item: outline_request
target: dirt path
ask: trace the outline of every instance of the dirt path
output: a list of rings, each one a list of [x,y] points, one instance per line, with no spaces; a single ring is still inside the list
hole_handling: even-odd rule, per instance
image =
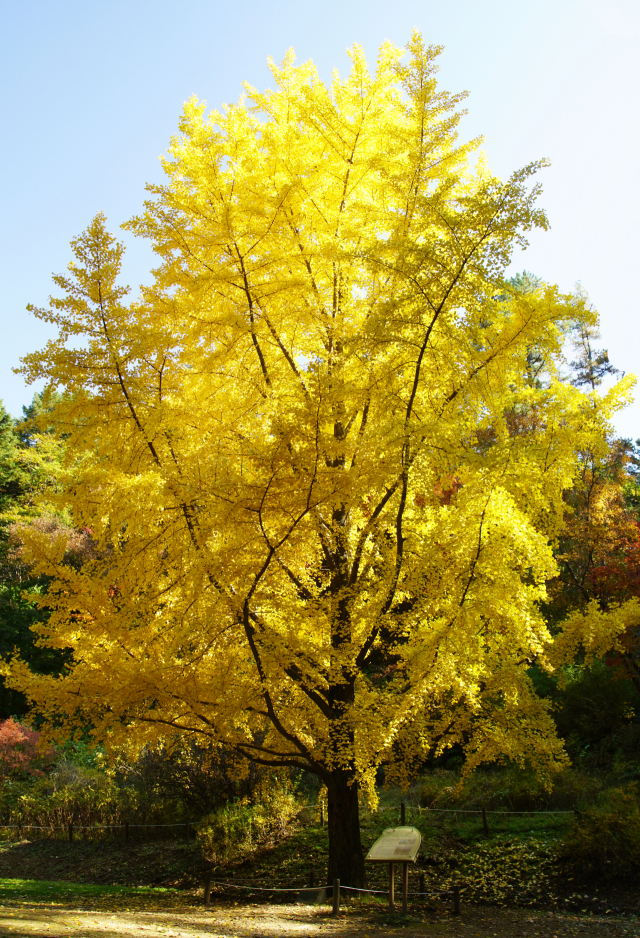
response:
[[[0,908],[0,934],[20,938],[64,938],[114,938],[121,935],[130,938],[209,938],[343,938],[379,938],[397,935],[406,938],[429,938],[542,938],[613,938],[617,936],[640,936],[640,922],[634,917],[605,917],[467,907],[459,917],[441,915],[411,916],[405,924],[379,911],[373,912],[355,908],[345,910],[337,920],[330,917],[326,908],[311,906],[228,905],[215,907],[211,911],[182,909],[154,911],[96,911],[24,903]]]

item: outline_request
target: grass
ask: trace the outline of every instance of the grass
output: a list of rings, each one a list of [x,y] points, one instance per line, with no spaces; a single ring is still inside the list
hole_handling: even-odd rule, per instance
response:
[[[45,904],[52,907],[67,907],[72,904],[83,906],[117,908],[165,907],[169,905],[184,905],[187,898],[193,903],[193,896],[187,895],[182,891],[159,887],[131,887],[26,879],[0,878],[0,905]]]

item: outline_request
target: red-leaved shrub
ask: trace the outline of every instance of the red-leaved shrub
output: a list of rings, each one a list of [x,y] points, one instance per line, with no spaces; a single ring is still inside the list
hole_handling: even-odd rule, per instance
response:
[[[12,717],[0,722],[0,780],[18,776],[33,776],[42,775],[44,766],[51,760],[52,750],[44,750],[39,746],[41,734],[28,726],[16,721]]]

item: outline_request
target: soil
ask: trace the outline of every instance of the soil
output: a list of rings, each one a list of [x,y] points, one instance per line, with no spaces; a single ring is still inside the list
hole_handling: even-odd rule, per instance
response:
[[[420,917],[413,911],[407,918],[355,908],[343,911],[338,918],[332,918],[326,908],[303,906],[238,905],[218,903],[210,912],[201,909],[151,910],[134,912],[51,907],[36,905],[0,909],[0,934],[20,938],[76,936],[80,938],[114,938],[120,936],[139,938],[161,935],[177,938],[203,938],[210,935],[219,938],[336,938],[388,938],[396,935],[405,938],[423,938],[535,938],[617,938],[640,935],[639,921],[620,917],[607,917],[467,907],[459,917],[434,913]]]

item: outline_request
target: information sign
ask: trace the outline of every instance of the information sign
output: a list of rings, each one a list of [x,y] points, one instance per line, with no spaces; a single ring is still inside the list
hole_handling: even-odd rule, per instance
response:
[[[415,861],[421,845],[421,834],[415,827],[399,827],[386,829],[373,845],[367,855],[366,860],[373,862],[406,863]]]

